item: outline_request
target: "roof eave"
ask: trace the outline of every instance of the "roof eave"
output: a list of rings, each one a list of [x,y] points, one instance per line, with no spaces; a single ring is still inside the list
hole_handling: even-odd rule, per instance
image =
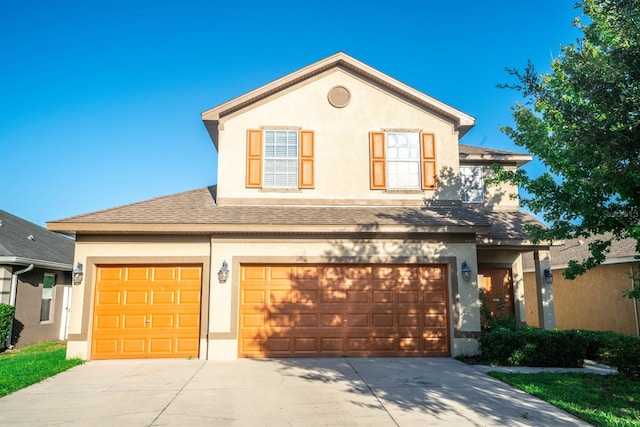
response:
[[[152,224],[128,223],[61,223],[53,222],[47,224],[49,230],[69,235],[86,234],[210,234],[224,233],[259,234],[299,233],[303,234],[322,233],[340,234],[346,233],[468,233],[483,234],[489,232],[491,226],[470,224],[466,225],[434,225],[424,226],[420,225],[360,224],[337,225],[333,224],[198,224],[168,224],[164,223]]]
[[[72,271],[73,267],[73,264],[63,263],[58,262],[34,259],[22,257],[14,256],[0,256],[0,265],[21,265],[19,266],[34,264],[35,267],[49,269],[65,271]]]

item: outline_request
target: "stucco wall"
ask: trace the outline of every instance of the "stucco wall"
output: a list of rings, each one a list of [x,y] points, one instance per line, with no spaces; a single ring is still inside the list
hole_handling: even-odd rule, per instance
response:
[[[168,237],[155,236],[139,237],[130,242],[123,237],[93,237],[79,236],[76,245],[76,261],[85,264],[85,278],[82,284],[74,287],[69,332],[68,355],[90,358],[91,330],[95,269],[102,262],[135,263],[177,259],[202,258],[211,272],[210,279],[203,284],[203,297],[208,299],[203,318],[200,357],[211,359],[235,359],[237,355],[237,334],[239,282],[239,269],[242,262],[269,262],[412,263],[450,263],[449,288],[452,347],[452,354],[474,354],[477,350],[477,343],[473,338],[480,330],[477,277],[474,273],[471,282],[464,282],[459,275],[462,262],[466,260],[471,265],[476,265],[476,247],[473,239],[452,242],[389,240],[368,241],[356,240],[333,240],[325,238],[297,240],[280,238],[260,239],[235,239],[216,236]],[[232,271],[226,284],[218,284],[217,273],[223,261],[227,261]]]
[[[67,357],[80,357],[86,359],[90,359],[91,323],[95,285],[95,274],[97,266],[101,263],[107,264],[112,263],[128,264],[145,263],[155,263],[204,262],[204,266],[208,272],[210,251],[210,240],[208,236],[80,236],[76,237],[74,266],[79,262],[84,265],[85,273],[83,281],[80,285],[74,285],[70,313]],[[204,282],[203,287],[203,295],[208,295],[209,282]],[[201,352],[206,350],[206,343],[201,340]]]
[[[375,263],[445,263],[454,258],[454,263],[450,272],[450,287],[449,291],[451,320],[452,354],[474,354],[477,350],[477,343],[465,336],[465,333],[476,333],[480,331],[477,277],[473,276],[471,282],[464,282],[459,275],[461,264],[465,260],[472,265],[476,264],[475,243],[414,242],[400,241],[361,241],[341,240],[329,241],[325,239],[307,240],[252,240],[249,244],[246,240],[218,239],[214,237],[212,241],[213,248],[212,267],[213,272],[218,270],[223,261],[227,261],[232,270],[227,283],[221,285],[216,279],[212,279],[210,323],[209,358],[223,360],[237,358],[237,319],[240,265],[244,262],[302,263],[306,262]]]
[[[573,280],[568,280],[563,277],[563,270],[554,270],[553,293],[555,309],[556,328],[561,329],[579,329],[611,331],[632,335],[638,335],[638,326],[636,322],[636,313],[634,309],[634,301],[622,296],[623,291],[631,288],[631,280],[629,276],[631,264],[620,264],[602,265]],[[538,312],[535,294],[535,273],[525,273],[525,296],[527,303],[527,325],[538,326]]]
[[[370,190],[369,171],[369,132],[384,129],[413,129],[435,134],[437,169],[439,173],[459,172],[459,160],[457,147],[458,135],[450,121],[424,111],[406,100],[394,97],[371,82],[363,80],[341,69],[334,69],[305,84],[280,93],[277,97],[245,111],[224,118],[219,131],[219,158],[225,158],[218,166],[218,198],[224,203],[241,198],[253,198],[252,203],[264,199],[277,199],[293,201],[328,200],[394,200],[409,199],[419,202],[424,198],[459,199],[459,179],[442,179],[439,190],[405,194]],[[262,126],[290,126],[315,131],[315,188],[294,192],[273,192],[245,188],[246,154],[246,129],[258,129]],[[346,86],[351,93],[351,102],[345,108],[334,108],[327,100],[328,91],[336,85]]]

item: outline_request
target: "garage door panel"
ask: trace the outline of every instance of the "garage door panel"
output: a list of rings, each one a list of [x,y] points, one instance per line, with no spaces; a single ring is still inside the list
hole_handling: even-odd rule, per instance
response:
[[[342,290],[332,289],[326,289],[321,292],[321,296],[320,303],[343,303],[346,299],[346,292]]]
[[[373,326],[376,327],[393,327],[394,325],[394,318],[395,316],[391,313],[375,313],[377,314],[373,314]]]
[[[264,304],[266,300],[266,291],[262,290],[244,290],[242,293],[242,302],[245,304]]]
[[[145,290],[133,290],[131,291],[125,291],[123,294],[123,303],[126,305],[148,305],[148,292]]]
[[[343,318],[342,313],[323,313],[321,316],[320,327],[343,327]]]
[[[101,316],[96,316],[96,319],[94,320],[96,329],[105,330],[112,329],[116,329],[120,328],[120,316],[116,315],[103,315]]]
[[[151,291],[151,300],[152,304],[168,304],[172,305],[175,304],[176,298],[175,292],[172,290],[161,290],[157,291]]]
[[[265,316],[262,314],[242,314],[241,317],[241,324],[240,322],[242,328],[265,328],[265,320],[264,322]]]
[[[373,290],[372,300],[374,304],[389,303],[393,303],[394,301],[394,292],[390,290],[386,291],[378,290]]]
[[[295,291],[294,290],[295,302],[307,304],[311,303],[315,303],[319,301],[319,297],[320,293],[318,290],[301,290],[299,289]]]
[[[379,355],[384,356],[405,355],[422,356],[427,355],[440,356],[449,354],[447,286],[445,266],[306,265],[250,266],[242,265],[241,270],[241,293],[239,355],[243,357],[289,357],[304,356]],[[254,298],[247,304],[247,292],[263,292],[267,297]]]
[[[269,293],[269,300],[270,304],[279,304],[290,303],[294,302],[294,298],[293,298],[291,290],[287,289],[283,290],[275,289],[276,290],[271,289]]]
[[[126,273],[127,281],[129,282],[142,281],[147,282],[150,278],[150,269],[146,267],[129,267],[126,269]]]
[[[295,315],[295,321],[294,325],[298,328],[308,328],[313,327],[313,328],[317,327],[319,320],[319,315],[316,313],[299,313]]]
[[[370,304],[370,298],[371,290],[351,290],[351,289],[346,292],[346,302],[353,304]]]
[[[288,314],[271,314],[269,317],[269,326],[282,328],[283,327],[289,327],[293,326],[292,315]]]
[[[199,344],[200,304],[201,282],[193,278],[200,277],[201,266],[98,266],[92,335],[92,355],[93,359],[153,357],[197,357]],[[105,277],[113,280],[104,281],[99,279]],[[188,344],[178,345],[180,341]],[[119,281],[113,279],[120,277]]]
[[[372,324],[371,319],[371,315],[368,313],[348,313],[344,316],[349,327],[362,327],[369,328]]]
[[[146,348],[147,340],[140,338],[136,339],[132,339],[126,338],[128,339],[122,339],[122,352],[127,353],[131,355],[142,355],[146,353]]]

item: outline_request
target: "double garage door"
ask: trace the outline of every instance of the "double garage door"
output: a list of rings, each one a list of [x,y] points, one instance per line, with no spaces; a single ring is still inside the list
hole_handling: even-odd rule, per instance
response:
[[[401,265],[245,265],[241,266],[240,291],[239,357],[313,357],[366,356],[449,356],[450,352],[447,269],[445,265],[405,266]]]
[[[93,317],[92,342],[92,359],[141,358],[198,357],[200,325],[202,267],[197,265],[180,265],[168,266],[112,265],[108,266],[98,266]]]
[[[241,266],[238,341],[238,357],[329,357],[352,356],[450,356],[448,279],[446,265],[362,265],[312,264],[282,265],[249,264]],[[92,359],[135,358],[198,357],[200,334],[202,267],[198,265],[104,265],[97,268],[96,286],[92,327]]]

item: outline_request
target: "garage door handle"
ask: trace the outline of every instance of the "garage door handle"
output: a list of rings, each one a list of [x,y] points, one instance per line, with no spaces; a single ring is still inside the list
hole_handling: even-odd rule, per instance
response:
[[[501,301],[501,298],[494,298],[493,300],[494,302],[498,302]]]
[[[151,324],[151,320],[146,320],[145,323],[149,324],[150,322]]]

